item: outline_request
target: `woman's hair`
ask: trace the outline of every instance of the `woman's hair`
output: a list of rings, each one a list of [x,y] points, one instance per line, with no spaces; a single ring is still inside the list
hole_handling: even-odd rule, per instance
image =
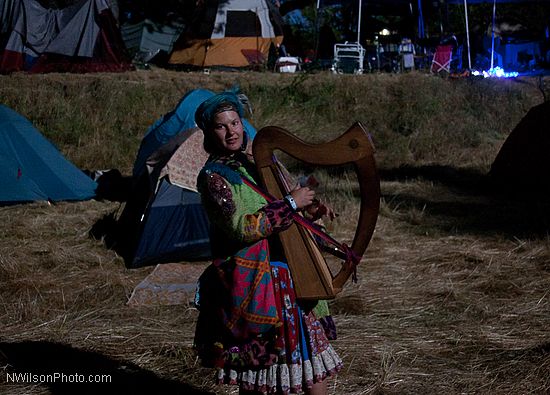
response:
[[[195,113],[195,121],[198,127],[203,130],[204,138],[204,148],[206,152],[211,153],[216,150],[215,137],[212,131],[213,121],[216,114],[227,111],[234,111],[238,114],[242,121],[244,114],[244,110],[238,94],[238,90],[233,89],[233,90],[226,91],[213,96],[200,104]],[[247,135],[244,131],[243,140],[243,151],[246,146],[247,140]]]

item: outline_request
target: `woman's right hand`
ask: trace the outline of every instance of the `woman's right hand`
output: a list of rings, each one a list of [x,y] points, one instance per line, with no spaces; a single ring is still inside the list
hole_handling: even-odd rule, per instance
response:
[[[315,191],[307,187],[300,187],[298,184],[290,193],[295,202],[298,209],[302,209],[306,207],[312,203],[315,195]]]

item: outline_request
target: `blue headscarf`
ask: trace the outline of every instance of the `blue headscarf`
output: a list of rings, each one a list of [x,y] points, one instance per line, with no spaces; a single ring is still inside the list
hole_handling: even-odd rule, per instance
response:
[[[231,110],[236,111],[241,119],[244,117],[244,111],[243,106],[238,96],[238,87],[230,90],[220,93],[209,98],[199,105],[195,113],[195,121],[198,127],[205,132],[209,129],[213,120],[214,116],[220,112]]]
[[[204,133],[204,148],[206,152],[211,153],[215,150],[215,145],[213,136],[209,133],[215,115],[221,112],[228,111],[236,111],[243,122],[244,112],[243,105],[238,95],[239,91],[238,87],[236,87],[213,96],[202,102],[195,112],[195,121],[197,125]],[[248,140],[248,136],[245,130],[243,137],[243,143],[241,150],[245,150]]]

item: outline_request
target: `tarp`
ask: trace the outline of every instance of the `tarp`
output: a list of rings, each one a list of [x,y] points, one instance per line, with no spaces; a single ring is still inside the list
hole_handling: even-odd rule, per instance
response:
[[[186,264],[176,263],[158,264],[151,273],[135,287],[127,303],[128,306],[182,305],[187,305],[193,301],[197,285],[197,280],[208,264],[200,263]]]
[[[15,71],[48,72],[56,71],[65,72],[114,71],[124,71],[133,68],[125,55],[125,49],[115,20],[105,0],[82,0],[63,9],[44,8],[37,0],[19,0],[15,13],[17,17],[6,44],[1,54],[0,65],[0,72],[7,73]]]
[[[18,203],[42,200],[56,201],[69,200],[85,200],[95,197],[96,183],[65,158],[27,119],[5,106],[0,105],[0,186],[0,204]]]

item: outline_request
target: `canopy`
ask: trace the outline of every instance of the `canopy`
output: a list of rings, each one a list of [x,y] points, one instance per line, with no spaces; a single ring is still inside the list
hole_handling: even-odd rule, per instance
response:
[[[468,9],[468,4],[472,4],[489,3],[493,4],[492,17],[492,31],[491,58],[491,69],[493,69],[494,63],[494,37],[496,17],[496,4],[499,3],[550,3],[550,0],[445,0],[449,4],[464,4],[465,21],[467,40],[467,49],[469,65],[470,70],[472,68],[471,59],[470,47],[469,32]]]

